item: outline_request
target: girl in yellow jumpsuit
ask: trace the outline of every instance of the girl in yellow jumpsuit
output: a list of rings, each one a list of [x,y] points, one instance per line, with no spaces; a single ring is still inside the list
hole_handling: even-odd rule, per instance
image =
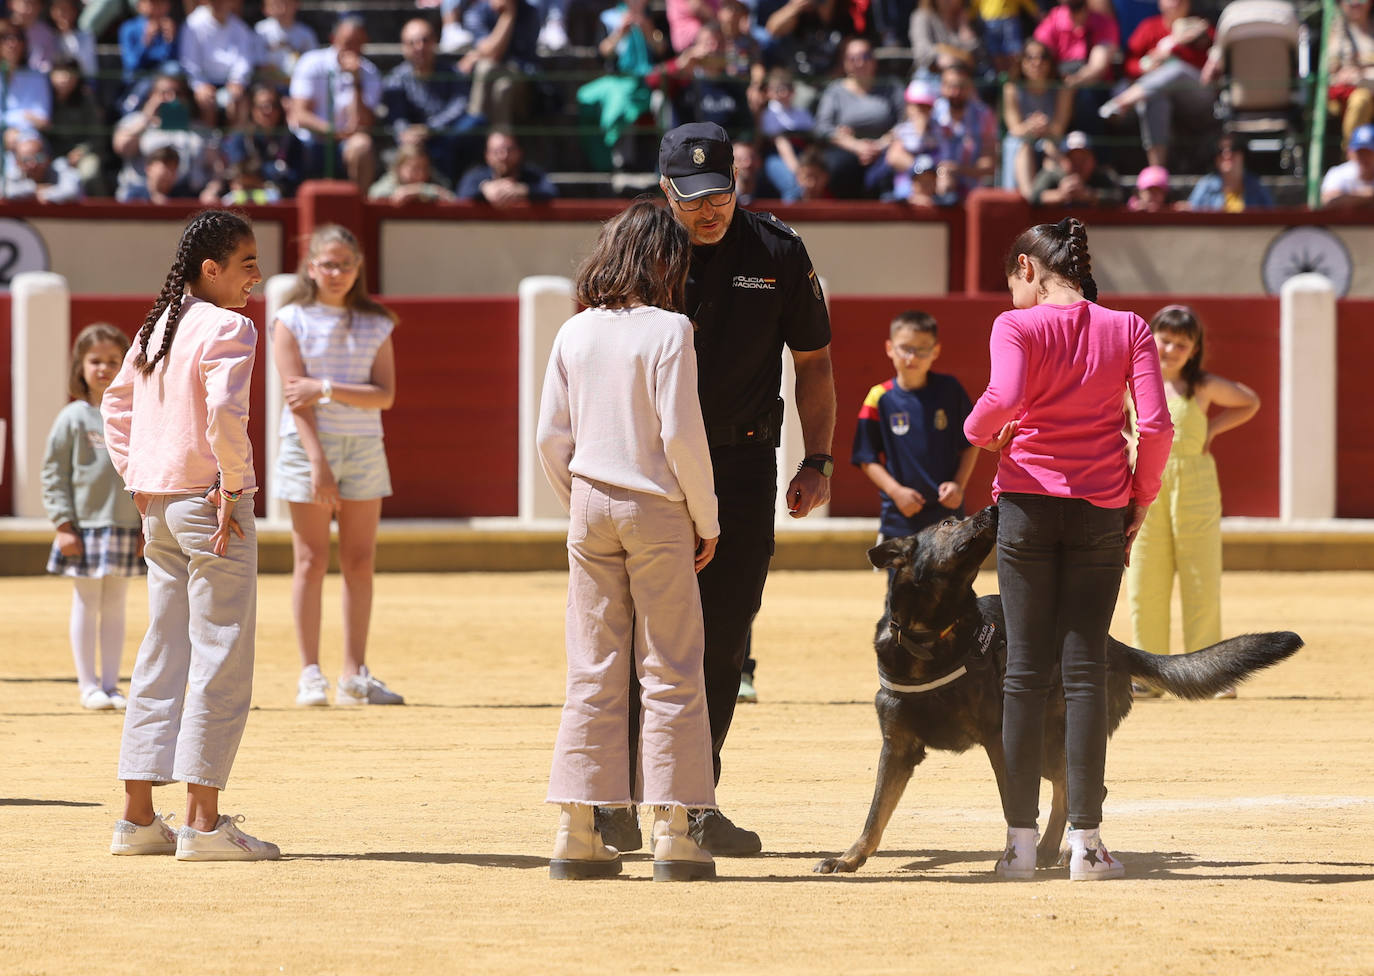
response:
[[[1158,311],[1150,324],[1160,357],[1167,401],[1175,433],[1160,492],[1134,543],[1126,576],[1135,646],[1158,654],[1170,651],[1170,607],[1174,576],[1178,577],[1181,600],[1184,650],[1192,652],[1221,640],[1220,597],[1222,550],[1220,529],[1221,501],[1216,468],[1209,446],[1217,435],[1247,422],[1260,407],[1260,399],[1249,387],[1203,370],[1203,327],[1190,307],[1172,304]],[[1217,697],[1235,697],[1234,688],[1218,693]],[[1137,688],[1138,692],[1158,696],[1158,691]]]

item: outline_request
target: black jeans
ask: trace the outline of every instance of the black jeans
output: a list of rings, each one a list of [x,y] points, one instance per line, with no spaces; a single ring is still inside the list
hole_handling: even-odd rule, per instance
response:
[[[705,630],[704,677],[711,733],[715,782],[720,782],[721,751],[731,725],[736,706],[742,670],[749,655],[752,622],[759,609],[774,546],[774,513],[777,480],[776,451],[769,443],[716,448],[711,451],[721,533],[714,559],[698,576]],[[639,685],[632,675],[630,691],[630,757],[638,755]],[[632,779],[637,764],[632,760]]]
[[[1046,704],[1058,670],[1065,698],[1068,811],[1070,824],[1087,828],[1101,823],[1108,719],[1106,646],[1123,570],[1126,509],[1102,509],[1082,500],[1003,492],[998,501],[998,576],[1007,634],[1003,737],[1007,774],[1004,814],[1009,827],[1036,827]]]

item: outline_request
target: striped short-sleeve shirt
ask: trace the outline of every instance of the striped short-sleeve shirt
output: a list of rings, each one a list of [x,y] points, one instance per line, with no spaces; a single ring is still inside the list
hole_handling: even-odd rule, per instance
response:
[[[392,321],[383,315],[353,311],[346,323],[345,310],[316,303],[309,305],[288,305],[278,311],[277,317],[295,338],[308,376],[340,383],[369,384],[377,353],[394,328]],[[381,410],[374,408],[363,408],[333,402],[314,406],[319,433],[357,436],[382,436]],[[283,410],[279,431],[281,435],[296,434],[295,418],[290,410]]]

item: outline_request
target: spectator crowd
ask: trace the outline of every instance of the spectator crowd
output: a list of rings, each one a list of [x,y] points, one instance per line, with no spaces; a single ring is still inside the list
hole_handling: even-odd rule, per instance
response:
[[[1229,106],[1224,3],[1201,0],[444,0],[387,0],[387,6],[299,7],[298,0],[127,0],[17,0],[8,0],[0,27],[0,124],[5,152],[0,197],[56,202],[113,196],[122,202],[268,203],[290,198],[305,178],[348,178],[374,201],[477,199],[496,207],[558,195],[551,168],[628,174],[652,170],[658,132],[689,121],[717,122],[735,136],[740,197],[749,200],[876,199],[927,207],[958,205],[976,186],[1000,186],[1042,204],[1234,211],[1274,205],[1275,196],[1255,165],[1256,141]],[[1323,206],[1358,207],[1374,204],[1374,41],[1369,0],[1343,0],[1325,39],[1331,168],[1322,189]],[[1301,175],[1301,131],[1274,158],[1266,141],[1263,173]],[[561,121],[577,138],[553,138]]]

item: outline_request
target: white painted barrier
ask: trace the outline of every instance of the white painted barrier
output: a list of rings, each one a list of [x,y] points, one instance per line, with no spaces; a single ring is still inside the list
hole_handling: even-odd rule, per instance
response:
[[[284,406],[281,380],[272,357],[272,325],[287,293],[297,280],[296,274],[277,274],[268,279],[264,286],[265,309],[259,353],[265,358],[264,458],[266,470],[257,472],[258,483],[266,491],[264,511],[268,519],[289,519],[289,503],[276,497],[273,481],[280,448],[279,425]]]
[[[1331,282],[1321,274],[1303,273],[1288,279],[1281,288],[1280,359],[1280,521],[1334,518],[1336,511],[1336,405],[1337,399],[1336,296]]]
[[[51,272],[26,272],[15,276],[11,284],[12,441],[14,461],[12,475],[13,514],[22,517],[43,517],[41,473],[47,436],[55,417],[68,401],[68,376],[71,347],[70,292],[65,277]]]
[[[554,340],[561,325],[576,312],[573,282],[568,278],[557,276],[531,276],[521,280],[518,287],[519,309],[519,339],[518,384],[519,391],[518,516],[521,521],[565,518],[566,514],[548,482],[538,461],[535,437],[538,423],[539,403],[545,372]]]

